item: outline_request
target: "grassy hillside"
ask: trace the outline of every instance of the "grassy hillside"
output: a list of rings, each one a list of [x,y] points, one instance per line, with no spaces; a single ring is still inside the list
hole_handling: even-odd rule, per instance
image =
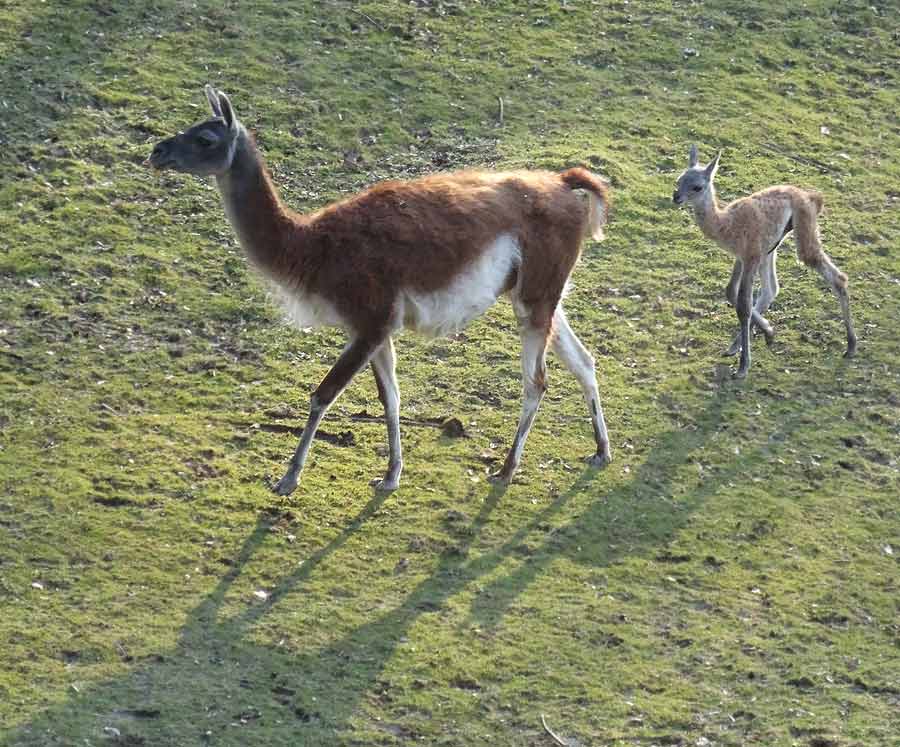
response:
[[[502,0],[352,2],[48,0],[0,6],[0,743],[11,745],[546,745],[540,715],[572,745],[798,745],[808,747],[896,745],[900,691],[900,364],[900,223],[900,14],[895,3],[867,0],[525,3]],[[339,332],[289,329],[234,241],[213,185],[191,177],[152,174],[140,166],[155,141],[205,116],[204,82],[224,88],[257,137],[288,203],[310,210],[381,179],[472,165],[559,168],[582,163],[611,178],[616,199],[607,241],[587,244],[567,305],[573,327],[594,353],[616,461],[601,473],[582,465],[593,443],[578,386],[557,364],[516,480],[504,494],[485,482],[511,440],[519,407],[518,342],[506,301],[453,340],[398,339],[406,472],[398,493],[376,497],[367,484],[386,464],[385,434],[372,376],[355,381],[328,415],[296,494],[282,500],[267,489],[287,463],[311,393],[343,344]],[[848,275],[861,352],[847,362],[837,302],[816,276],[784,252],[772,349],[757,340],[750,378],[734,383],[722,354],[737,325],[721,294],[731,264],[670,201],[693,140],[704,158],[725,149],[717,184],[725,199],[780,181],[815,187],[825,193],[824,245]],[[462,420],[467,437],[451,438],[433,425],[450,416]]]

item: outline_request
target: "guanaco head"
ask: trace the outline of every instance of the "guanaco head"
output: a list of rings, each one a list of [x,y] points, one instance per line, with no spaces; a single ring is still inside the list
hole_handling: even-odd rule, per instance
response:
[[[222,175],[230,168],[242,126],[238,121],[228,98],[224,93],[206,84],[205,92],[212,110],[213,117],[157,144],[145,163],[158,170],[167,169],[203,176]]]
[[[676,188],[673,194],[673,202],[680,205],[685,202],[692,203],[700,201],[705,198],[705,194],[712,184],[718,167],[721,154],[720,150],[714,160],[705,166],[698,165],[698,151],[695,143],[690,148],[688,168],[682,173],[678,179]]]

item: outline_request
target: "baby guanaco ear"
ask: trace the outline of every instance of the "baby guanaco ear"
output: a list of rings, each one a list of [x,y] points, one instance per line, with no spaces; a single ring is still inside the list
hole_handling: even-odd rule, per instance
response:
[[[210,84],[207,84],[204,89],[206,96],[211,107],[212,112],[215,117],[221,117],[223,116],[217,92]]]
[[[221,91],[217,91],[218,95],[221,115],[229,129],[235,130],[237,126],[237,120],[230,101],[225,93]]]
[[[720,159],[723,152],[720,150],[713,161],[709,163],[705,169],[705,175],[708,182],[711,182],[714,178],[718,168]]]
[[[696,144],[692,144],[690,149],[689,156],[689,168],[693,168],[698,162],[698,150]]]

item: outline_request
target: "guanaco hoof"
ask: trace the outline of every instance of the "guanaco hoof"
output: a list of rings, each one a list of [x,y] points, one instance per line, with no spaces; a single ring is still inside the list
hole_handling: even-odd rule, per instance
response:
[[[722,353],[726,357],[730,357],[735,355],[739,353],[741,349],[741,342],[739,337],[738,339],[732,342],[732,344]]]
[[[602,453],[598,452],[589,456],[585,459],[589,466],[597,469],[601,469],[607,466],[612,460],[611,453],[607,452]]]
[[[399,488],[399,478],[391,478],[386,477],[384,478],[379,478],[373,479],[370,483],[376,492],[381,493],[391,493]]]
[[[503,486],[509,485],[512,476],[507,474],[502,470],[498,472],[490,474],[487,479],[488,482],[494,485]]]
[[[298,476],[289,471],[271,490],[278,495],[282,496],[286,496],[292,493],[296,488],[299,481]]]

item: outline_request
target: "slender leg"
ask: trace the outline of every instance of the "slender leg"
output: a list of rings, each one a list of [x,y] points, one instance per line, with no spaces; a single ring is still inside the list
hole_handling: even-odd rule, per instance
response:
[[[732,307],[736,307],[737,299],[738,287],[742,276],[743,266],[740,259],[736,259],[732,271],[731,276],[725,290],[726,299]]]
[[[552,344],[554,350],[568,370],[575,376],[582,388],[592,421],[597,452],[587,459],[592,466],[603,467],[612,460],[607,429],[600,400],[596,378],[594,359],[574,333],[568,323],[561,304],[554,315],[554,325],[555,335]]]
[[[779,289],[775,266],[776,250],[765,256],[760,264],[759,275],[761,282],[761,287],[752,312],[752,323],[764,333],[767,345],[771,345],[774,339],[774,331],[770,323],[763,315],[778,293]],[[741,350],[741,342],[740,329],[725,354],[732,357]]]
[[[760,314],[764,314],[775,299],[780,291],[780,286],[778,281],[776,268],[777,260],[777,249],[768,254],[760,271],[760,276],[764,278],[764,283],[767,290],[767,295],[761,306],[758,306],[757,310]]]
[[[549,331],[548,327],[537,327],[523,320],[520,334],[522,343],[521,359],[523,375],[523,407],[514,441],[502,467],[499,472],[491,476],[491,481],[505,484],[510,482],[519,464],[527,437],[546,389],[546,372],[545,355]]]
[[[752,315],[752,286],[759,258],[746,262],[745,272],[742,277],[737,300],[737,315],[740,323],[741,345],[741,352],[739,366],[735,376],[743,379],[747,374],[751,362],[750,347],[750,326]]]
[[[843,357],[853,357],[856,351],[857,339],[851,320],[849,304],[849,297],[847,276],[836,266],[828,255],[822,252],[818,263],[814,267],[831,286],[839,300],[847,337],[847,348]]]
[[[403,467],[399,420],[399,406],[400,398],[395,371],[395,351],[390,337],[378,349],[372,357],[371,362],[380,400],[384,408],[389,448],[389,463],[384,478],[375,482],[375,490],[387,492],[395,490],[399,487],[399,480]]]
[[[821,250],[821,241],[815,213],[808,203],[803,210],[795,210],[794,218],[798,252],[799,258],[806,264],[816,269],[833,289],[839,300],[847,337],[847,347],[844,357],[851,357],[856,353],[857,340],[851,319],[849,305],[848,278],[833,262],[829,256]]]
[[[341,354],[335,364],[322,381],[311,397],[309,415],[298,445],[285,475],[272,490],[279,495],[288,495],[296,488],[310,447],[320,422],[330,406],[356,374],[365,366],[384,338],[376,340],[359,338],[350,342]]]

